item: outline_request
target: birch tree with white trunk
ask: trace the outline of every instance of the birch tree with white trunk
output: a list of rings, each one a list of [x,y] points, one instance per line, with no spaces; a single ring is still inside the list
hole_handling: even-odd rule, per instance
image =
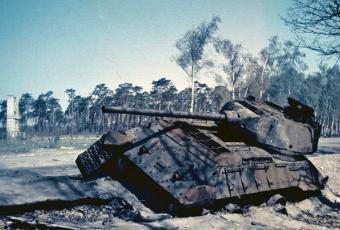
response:
[[[226,39],[216,39],[214,45],[217,53],[222,56],[223,60],[221,66],[222,70],[222,74],[217,73],[215,79],[217,83],[225,86],[232,91],[231,92],[233,101],[236,97],[236,90],[240,97],[240,90],[239,85],[245,82],[246,72],[249,56],[245,51],[245,49],[239,44],[234,44],[230,41]]]
[[[217,16],[213,16],[210,22],[206,23],[204,22],[199,25],[186,33],[182,38],[177,41],[176,47],[180,52],[176,57],[176,62],[184,71],[190,79],[191,83],[191,95],[190,112],[194,112],[195,90],[195,83],[198,74],[204,67],[212,65],[210,61],[205,60],[204,55],[204,49],[211,40],[214,34],[218,28],[218,24],[222,20]]]

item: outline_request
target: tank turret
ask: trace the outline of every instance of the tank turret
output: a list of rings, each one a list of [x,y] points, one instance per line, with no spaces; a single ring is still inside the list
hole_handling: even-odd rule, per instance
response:
[[[255,144],[277,153],[281,154],[294,156],[312,153],[316,151],[320,132],[320,125],[314,120],[314,110],[310,107],[301,103],[292,98],[288,98],[288,106],[284,108],[270,102],[257,100],[251,96],[244,100],[238,100],[227,102],[219,113],[195,113],[175,111],[154,110],[150,109],[139,109],[124,107],[110,107],[102,106],[102,113],[119,113],[150,116],[189,119],[208,120],[215,121],[218,127],[218,136],[222,139],[227,141],[234,140],[241,140]]]

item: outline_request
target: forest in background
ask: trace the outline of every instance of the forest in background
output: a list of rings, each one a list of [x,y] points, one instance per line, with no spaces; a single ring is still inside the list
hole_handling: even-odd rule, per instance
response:
[[[72,135],[77,134],[102,133],[109,129],[118,130],[126,130],[132,127],[145,125],[152,121],[156,118],[132,115],[102,115],[101,110],[102,105],[123,106],[180,111],[203,112],[218,112],[226,101],[246,97],[250,95],[285,106],[287,97],[292,97],[314,108],[316,119],[322,126],[322,136],[340,136],[340,105],[339,101],[340,89],[340,68],[338,64],[339,58],[332,65],[320,64],[317,72],[309,73],[306,61],[306,54],[293,41],[282,41],[276,36],[269,38],[267,46],[262,48],[256,56],[249,53],[246,48],[227,39],[217,36],[218,26],[221,20],[218,16],[213,16],[211,21],[202,23],[187,32],[183,37],[178,39],[176,43],[177,52],[173,58],[190,80],[190,86],[181,91],[177,90],[171,80],[164,76],[152,82],[152,87],[151,91],[144,91],[142,87],[128,83],[121,84],[115,89],[111,89],[103,83],[96,85],[91,93],[85,97],[78,95],[75,89],[66,89],[65,92],[68,96],[68,105],[64,112],[59,103],[59,99],[54,96],[52,91],[45,92],[34,98],[29,92],[22,94],[19,100],[20,126],[22,136],[26,138],[35,135],[51,135],[58,136],[62,134]],[[4,127],[6,123],[6,101],[0,101],[0,124]],[[218,85],[210,88],[207,84],[199,82],[206,77],[213,77]]]

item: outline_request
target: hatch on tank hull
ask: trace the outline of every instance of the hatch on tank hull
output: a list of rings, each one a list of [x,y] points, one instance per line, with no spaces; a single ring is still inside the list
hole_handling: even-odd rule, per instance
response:
[[[167,212],[178,215],[186,215],[192,211],[224,204],[232,200],[249,197],[258,197],[283,191],[296,190],[307,192],[317,191],[323,188],[326,180],[303,154],[302,149],[309,153],[316,150],[315,143],[298,143],[295,139],[294,146],[290,147],[287,141],[294,141],[291,137],[286,137],[295,129],[308,136],[301,140],[308,141],[317,141],[317,124],[310,120],[303,122],[285,118],[282,111],[276,108],[278,112],[268,111],[274,105],[255,102],[268,114],[258,114],[254,115],[244,109],[236,106],[248,104],[244,108],[249,109],[249,104],[254,103],[254,99],[250,101],[234,101],[230,104],[226,104],[224,111],[238,112],[238,118],[242,119],[242,115],[247,114],[242,123],[204,121],[172,119],[160,120],[146,128],[134,128],[124,132],[110,132],[106,134],[86,151],[78,156],[76,162],[83,176],[89,178],[104,175],[109,175],[118,180],[156,212]],[[276,127],[268,128],[268,124],[290,124],[286,127]],[[288,128],[278,135],[279,129]],[[315,129],[311,129],[311,124],[315,125]],[[276,120],[274,123],[269,119]]]

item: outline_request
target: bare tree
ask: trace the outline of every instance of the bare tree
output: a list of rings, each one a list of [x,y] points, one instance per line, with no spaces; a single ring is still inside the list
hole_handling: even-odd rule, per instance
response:
[[[191,80],[191,102],[190,111],[192,112],[194,111],[195,81],[197,77],[198,72],[205,66],[209,65],[209,61],[204,61],[203,54],[204,49],[214,33],[218,28],[217,24],[222,20],[217,16],[213,16],[211,21],[208,23],[203,23],[191,30],[186,33],[182,38],[177,41],[176,46],[180,53],[176,58],[176,62],[185,72],[189,76]]]
[[[258,81],[259,91],[259,98],[262,99],[264,91],[266,90],[269,83],[269,81],[270,73],[274,70],[277,59],[281,48],[281,44],[279,43],[278,38],[277,36],[272,36],[269,40],[268,46],[265,47],[260,51],[259,56],[259,64],[260,68],[259,69],[261,73],[260,73]]]
[[[340,58],[340,0],[294,0],[293,6],[288,9],[287,16],[283,18],[284,22],[288,25],[295,34],[299,45],[306,48],[316,51],[325,56],[335,56]]]
[[[225,75],[223,76],[217,74],[216,79],[217,83],[227,86],[227,88],[229,84],[231,87],[232,99],[234,100],[236,91],[241,95],[238,87],[246,73],[248,59],[249,57],[245,52],[244,48],[239,44],[234,44],[228,40],[221,40],[219,39],[215,41],[215,48],[218,54],[221,54],[225,60],[222,66],[223,71]]]

